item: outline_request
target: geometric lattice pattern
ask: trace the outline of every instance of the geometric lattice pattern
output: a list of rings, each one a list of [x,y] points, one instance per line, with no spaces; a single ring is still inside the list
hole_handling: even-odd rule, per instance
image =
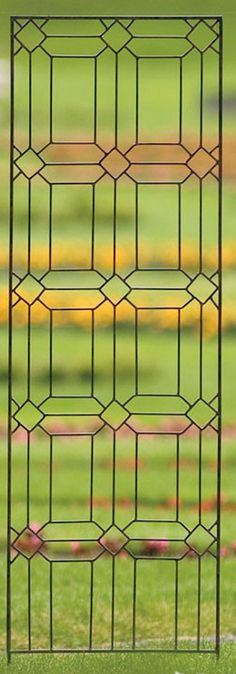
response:
[[[39,536],[34,532],[32,532],[30,528],[26,528],[15,540],[12,544],[12,547],[18,552],[26,556],[28,559],[38,552],[43,543]]]
[[[189,418],[198,426],[202,429],[208,425],[212,419],[216,416],[216,412],[207,404],[203,400],[199,400],[192,406],[188,412]]]
[[[196,278],[192,281],[188,287],[188,291],[200,302],[202,303],[206,302],[209,298],[216,290],[216,286],[211,281],[211,280],[206,277],[202,274],[198,274]]]
[[[212,43],[215,40],[214,35],[210,27],[204,23],[203,22],[199,22],[194,28],[192,32],[191,31],[191,36],[190,38],[193,45],[201,52],[205,51]]]
[[[128,538],[115,526],[113,526],[108,529],[100,540],[100,542],[106,550],[112,554],[117,554],[128,541]]]
[[[25,48],[31,52],[41,44],[44,40],[44,36],[37,26],[32,22],[30,22],[19,31],[17,35],[17,39]]]
[[[203,148],[202,148],[197,150],[197,152],[188,160],[187,164],[194,172],[199,178],[205,177],[210,170],[214,167],[215,163],[214,158],[209,155]]]
[[[43,417],[43,415],[37,407],[29,401],[27,401],[20,408],[15,415],[15,419],[20,422],[20,424],[30,431],[34,428]]]
[[[114,429],[117,430],[126,420],[129,416],[129,412],[128,412],[116,401],[112,401],[109,405],[104,411],[101,416],[105,421],[107,423]]]
[[[118,23],[114,23],[105,33],[103,37],[104,42],[112,49],[116,52],[119,52],[130,40],[131,36],[129,32],[123,26]]]
[[[130,287],[121,279],[115,275],[107,282],[106,282],[102,289],[103,292],[107,298],[111,301],[113,305],[117,305],[130,291]]]
[[[129,166],[129,162],[125,158],[118,150],[113,150],[102,160],[101,164],[105,169],[112,177],[117,178],[121,176]]]
[[[43,167],[43,163],[42,161],[35,152],[30,149],[29,149],[20,156],[16,161],[16,165],[28,178],[32,178],[39,170],[39,169]]]
[[[200,555],[204,554],[209,547],[213,544],[215,540],[213,536],[203,527],[200,525],[193,530],[187,540],[188,543],[195,552]]]
[[[8,654],[21,652],[138,651],[189,651],[207,651],[219,650],[220,371],[221,220],[221,104],[222,68],[221,19],[214,17],[149,18],[145,17],[41,17],[13,17],[11,176],[10,388],[12,431],[9,436],[8,549]],[[14,629],[14,616],[19,613],[18,592],[20,586],[25,600],[20,635]],[[185,605],[191,587],[191,626],[185,631]],[[210,116],[212,90],[219,104],[212,126]],[[211,577],[213,589],[211,598],[206,590],[206,577]],[[210,507],[205,493],[208,482],[211,490]],[[211,235],[211,255],[205,255]],[[17,85],[14,92],[13,69]]]
[[[19,283],[15,289],[15,291],[20,298],[24,300],[27,304],[31,305],[39,296],[43,289],[42,285],[33,277],[28,273],[25,278]]]

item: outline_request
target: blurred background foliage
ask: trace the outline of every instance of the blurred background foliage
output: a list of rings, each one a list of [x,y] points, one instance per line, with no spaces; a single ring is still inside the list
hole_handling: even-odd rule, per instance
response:
[[[235,182],[236,173],[235,156],[236,145],[235,126],[236,97],[235,65],[235,42],[236,12],[233,0],[219,2],[171,1],[168,5],[168,14],[224,14],[224,210],[223,243],[224,285],[223,342],[224,394],[223,517],[222,554],[224,558],[222,628],[225,633],[234,633],[236,628],[233,589],[235,541],[234,526],[236,503],[234,484],[236,423],[235,418],[235,334],[236,320],[235,297],[236,262],[235,214],[236,199]],[[0,102],[1,108],[1,157],[0,161],[2,201],[1,216],[1,289],[0,308],[2,407],[0,430],[3,444],[7,373],[6,349],[8,236],[9,135],[9,9],[6,5],[1,8]],[[90,381],[90,347],[87,317],[82,315],[82,326],[72,309],[69,321],[58,317],[55,351],[55,392],[87,393]],[[90,240],[86,233],[90,217],[88,191],[80,190],[79,209],[76,189],[67,192],[56,187],[54,264],[60,269],[68,258],[76,265],[86,266]],[[140,209],[142,263],[152,268],[154,245],[158,246],[160,266],[175,265],[176,248],[172,216],[176,197],[161,188],[159,204],[144,188]],[[147,316],[142,330],[140,375],[143,387],[148,391],[151,380],[159,383],[159,387],[171,386],[174,360],[176,355],[175,328],[171,311],[157,320]],[[174,458],[172,443],[164,439],[159,450],[160,467],[157,480],[154,472],[155,449],[151,441],[141,464],[140,493],[142,511],[147,518],[152,516],[154,508],[160,508],[163,518],[175,516],[175,487],[172,474]],[[56,512],[61,517],[66,510],[73,517],[75,505],[86,511],[88,495],[85,486],[89,471],[87,455],[81,454],[79,496],[76,470],[77,450],[70,442],[59,448],[54,489]],[[99,13],[158,13],[157,2],[123,2],[90,2],[89,6],[60,0],[48,2],[10,2],[10,14]],[[32,454],[31,497],[32,519],[41,522],[46,518],[45,503],[48,498],[48,447],[41,433],[35,435]],[[188,437],[183,448],[181,470],[182,515],[193,527],[197,516],[198,493],[196,486],[198,474],[198,459],[195,437]],[[174,71],[167,63],[162,73],[162,96],[153,116],[152,105],[143,108],[143,126],[151,134],[158,123],[162,139],[172,133],[174,122],[173,93],[176,87]],[[38,403],[43,397],[48,377],[46,312],[40,308],[33,313],[33,363],[32,386]],[[108,523],[111,510],[111,446],[109,437],[102,437],[97,446],[95,498],[98,519]],[[198,230],[189,223],[189,214],[197,223],[196,184],[192,178],[183,190],[183,265],[193,275],[197,268],[196,249],[198,242]],[[34,213],[32,266],[37,279],[47,267],[47,231],[44,219],[46,198],[42,184],[36,180],[33,195]],[[104,399],[110,395],[111,355],[111,312],[99,311],[97,386]],[[111,192],[109,182],[101,195],[97,218],[98,232],[97,265],[108,278],[111,264]],[[76,600],[68,600],[78,577],[58,575],[56,617],[59,643],[71,643],[71,617],[76,615]],[[134,465],[134,449],[128,437],[121,439],[118,473],[118,509],[121,523],[125,520],[133,495],[130,478]],[[215,181],[210,179],[206,191],[204,241],[204,263],[206,272],[214,269],[216,257],[216,202]],[[185,368],[183,382],[191,397],[197,372],[196,349],[198,313],[193,305],[187,314],[184,328]],[[14,459],[14,488],[13,509],[17,528],[24,527],[26,498],[24,436],[16,444]],[[129,270],[128,247],[133,244],[126,229],[134,217],[129,188],[124,184],[119,204],[119,237],[117,252],[120,270]],[[118,384],[124,400],[127,396],[128,380],[133,377],[132,348],[133,337],[128,312],[120,310],[121,344],[126,344],[125,351],[121,347]],[[203,492],[204,514],[207,526],[215,516],[215,492],[216,446],[210,438],[206,444],[203,466],[206,474]],[[77,124],[76,95],[70,108],[70,118],[68,126],[68,99],[74,81],[68,75],[68,64],[64,62],[62,69],[66,86],[62,96],[58,79],[56,124],[72,137]],[[24,401],[26,366],[25,328],[27,317],[23,307],[16,320],[17,346],[14,367],[14,384],[19,400]],[[213,390],[216,382],[216,316],[209,312],[206,319],[205,338],[206,389]],[[14,634],[17,645],[24,645],[27,622],[27,608],[24,593],[25,571],[21,562],[21,572],[15,582],[16,611],[14,621]],[[18,212],[15,259],[20,271],[24,270],[27,232],[24,186],[20,179],[17,190]],[[208,96],[205,109],[207,129],[205,140],[211,147],[216,132],[218,100],[215,85],[215,67],[213,58],[208,67]],[[185,108],[187,141],[191,144],[198,120],[197,85],[190,68],[187,78]],[[206,636],[213,631],[214,587],[211,581],[211,560],[207,560],[202,618]],[[110,598],[101,588],[108,569],[105,561],[101,569],[97,641],[107,639],[109,618],[106,613],[103,627],[101,617],[104,605],[108,606]],[[188,590],[182,597],[180,620],[182,634],[195,635],[196,620],[191,618]],[[145,603],[144,593],[139,596],[140,615],[145,614],[145,628],[139,627],[140,638],[152,637],[151,603]],[[104,90],[101,95],[101,111],[104,129],[111,121],[106,93],[109,89],[110,63],[104,69]],[[40,136],[40,97],[43,93],[45,78],[44,59],[38,69],[38,89],[34,95],[38,122],[35,134]],[[18,107],[17,122],[23,144],[26,115],[24,86],[17,94]],[[123,592],[120,602],[119,639],[126,639],[126,619],[127,597]],[[156,623],[166,639],[169,632],[166,597],[159,595],[163,611],[161,621]],[[86,129],[90,109],[84,93],[86,76],[77,95],[83,97],[81,127]],[[39,616],[46,611],[47,599],[42,592],[34,617],[35,635],[40,627]],[[194,564],[186,570],[187,588],[194,587],[193,596],[196,601],[196,574]],[[35,586],[44,587],[45,572],[40,560],[35,567]],[[2,459],[1,509],[5,507],[5,459]],[[59,598],[63,582],[70,591],[62,598],[65,620],[61,622]],[[167,588],[167,605],[171,595],[171,575],[166,570],[163,580]],[[131,127],[125,113],[121,117],[121,137]],[[150,66],[150,80],[143,97],[151,93],[153,74]],[[121,571],[121,582],[126,581],[130,573],[128,566]],[[24,64],[23,58],[19,70],[19,82],[24,83]],[[47,644],[48,633],[42,628],[41,645]],[[0,536],[5,542],[5,523],[2,517]],[[85,624],[87,620],[86,596],[82,608]],[[157,240],[154,210],[160,224]],[[148,591],[152,596],[154,579],[150,577]],[[74,250],[79,230],[80,251]],[[88,579],[83,574],[78,581],[86,585]],[[80,638],[85,639],[83,620]],[[167,9],[160,2],[160,14]],[[73,645],[79,637],[72,635]],[[154,356],[158,342],[158,355]]]

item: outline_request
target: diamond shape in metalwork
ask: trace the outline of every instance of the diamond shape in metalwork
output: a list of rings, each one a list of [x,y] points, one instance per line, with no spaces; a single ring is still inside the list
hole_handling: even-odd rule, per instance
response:
[[[211,534],[205,528],[200,525],[198,525],[190,534],[186,539],[186,543],[189,544],[192,549],[199,555],[203,555],[215,540]]]
[[[187,162],[187,164],[190,168],[198,177],[203,178],[213,167],[216,163],[215,159],[205,150],[202,147],[195,152]]]
[[[128,539],[122,531],[121,532],[115,524],[107,530],[99,540],[99,542],[110,554],[115,555],[123,548],[126,543],[127,543]]]
[[[128,42],[131,38],[131,37],[127,30],[117,22],[109,28],[103,36],[103,40],[105,41],[107,45],[117,52],[121,50]]]
[[[41,420],[43,418],[43,414],[40,411],[31,401],[26,401],[20,408],[14,416],[21,425],[29,431],[33,430]]]
[[[194,29],[190,35],[189,36],[190,41],[192,42],[197,49],[201,52],[208,48],[216,38],[215,34],[213,32],[210,27],[206,26],[206,24],[202,22],[200,22]]]
[[[117,150],[113,149],[101,162],[102,167],[114,178],[116,179],[122,175],[128,167],[129,163],[127,159]]]
[[[34,23],[30,22],[18,32],[17,37],[23,46],[31,52],[37,47],[44,41],[45,37],[39,29]]]
[[[127,419],[130,415],[125,408],[123,408],[121,404],[116,401],[112,401],[107,407],[101,415],[101,418],[107,423],[115,430],[118,430]]]
[[[188,418],[196,424],[200,429],[204,429],[212,420],[216,416],[216,412],[203,400],[199,399],[190,409],[187,413]]]
[[[16,160],[15,163],[20,169],[28,178],[31,178],[45,165],[35,152],[31,149],[29,149]]]
[[[13,544],[13,548],[19,552],[22,553],[30,559],[42,546],[43,542],[37,534],[27,527],[20,534],[15,540]]]
[[[216,290],[216,286],[206,276],[202,274],[198,274],[195,278],[190,284],[187,288],[191,295],[201,303],[205,303],[206,300],[210,298],[210,297]]]
[[[105,296],[110,300],[113,305],[117,305],[128,293],[130,290],[129,286],[117,275],[113,275],[105,284],[101,289]]]
[[[29,273],[16,288],[16,292],[27,304],[31,305],[37,298],[43,290],[43,286]]]

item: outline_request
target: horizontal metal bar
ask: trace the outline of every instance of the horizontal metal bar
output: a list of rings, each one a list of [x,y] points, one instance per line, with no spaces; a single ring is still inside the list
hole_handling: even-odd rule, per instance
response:
[[[118,14],[108,15],[103,14],[97,15],[92,14],[84,15],[86,14],[66,15],[33,15],[25,15],[11,15],[11,19],[54,19],[61,19],[65,20],[74,19],[118,19],[143,19],[141,20],[150,19],[159,19],[163,20],[180,19],[197,19],[201,20],[210,19],[214,19],[219,20],[223,18],[223,15],[217,15],[213,14],[205,15],[200,14],[190,15],[183,15],[179,14],[177,15],[169,14],[171,15],[149,14],[144,15],[140,14],[130,15],[131,14],[116,15]]]
[[[160,648],[154,649],[142,648],[144,649],[137,648],[133,649],[119,648],[110,649],[112,648],[96,648],[66,649],[53,649],[40,649],[36,650],[18,649],[10,651],[11,655],[18,654],[29,654],[50,653],[92,653],[133,653],[158,653],[156,652],[165,653],[193,653],[197,654],[202,653],[217,654],[217,649],[179,649],[181,648],[166,649]]]

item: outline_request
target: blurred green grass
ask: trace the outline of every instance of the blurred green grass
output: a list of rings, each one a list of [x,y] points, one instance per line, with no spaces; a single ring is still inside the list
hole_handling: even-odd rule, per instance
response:
[[[179,671],[184,674],[196,674],[196,671],[201,671],[205,674],[234,674],[235,670],[235,647],[230,645],[223,645],[221,657],[218,662],[214,656],[206,654],[202,655],[190,654],[184,655],[180,653],[172,655],[167,655],[159,653],[156,655],[146,653],[144,654],[110,654],[112,655],[93,654],[76,656],[70,655],[51,656],[43,655],[35,656],[30,658],[19,656],[14,656],[11,667],[13,673],[36,674],[44,674],[46,668],[49,673],[64,674],[65,670],[69,674],[73,674],[79,667],[83,668],[84,674],[110,674],[110,672],[118,674],[126,674],[127,670],[138,674],[142,674],[148,670],[157,672],[157,674],[174,674],[174,672]],[[8,667],[3,657],[1,663],[3,674],[7,673]]]

